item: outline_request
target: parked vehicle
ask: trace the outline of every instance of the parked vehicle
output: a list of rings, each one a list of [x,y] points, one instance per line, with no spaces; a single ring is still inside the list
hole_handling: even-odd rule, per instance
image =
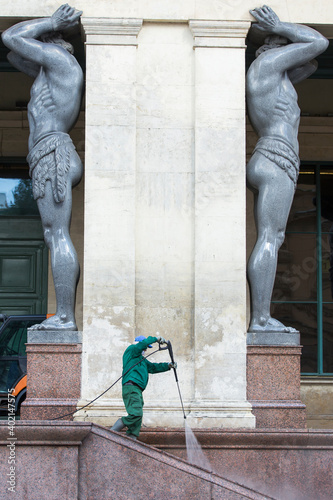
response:
[[[6,316],[0,314],[0,318],[3,322],[0,328],[0,416],[7,416],[8,412],[8,392],[12,389],[11,394],[15,396],[15,415],[19,416],[21,403],[25,400],[26,396],[27,380],[27,358],[26,353],[27,329],[35,324],[40,323],[46,319],[46,315]]]

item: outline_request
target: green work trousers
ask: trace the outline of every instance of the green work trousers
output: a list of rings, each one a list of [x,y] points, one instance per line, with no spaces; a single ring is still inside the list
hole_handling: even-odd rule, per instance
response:
[[[142,423],[144,401],[143,400],[142,391],[139,387],[132,385],[124,385],[122,388],[122,395],[126,410],[128,414],[127,416],[122,418],[124,425],[128,427],[126,434],[129,435],[139,436],[140,431]]]

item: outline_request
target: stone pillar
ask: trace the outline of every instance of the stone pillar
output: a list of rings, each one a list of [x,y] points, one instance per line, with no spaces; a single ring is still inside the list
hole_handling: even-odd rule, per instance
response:
[[[245,167],[245,40],[250,23],[246,21],[191,21],[190,26],[194,38],[195,60],[195,232],[195,259],[194,267],[195,279],[194,346],[194,399],[191,405],[191,416],[195,425],[203,427],[254,427],[255,419],[251,412],[251,406],[246,400],[246,314]]]
[[[138,37],[137,70],[137,161],[136,184],[136,333],[155,336],[157,332],[164,337],[171,340],[178,369],[181,390],[187,409],[191,398],[193,383],[193,221],[193,70],[193,39],[187,23],[145,23]],[[144,393],[144,426],[183,426],[184,420],[173,372],[150,376],[148,387]],[[168,352],[164,350],[148,359],[157,362],[170,360]]]
[[[42,420],[55,419],[65,414],[64,420],[73,420],[73,416],[67,414],[75,411],[80,395],[82,342],[82,332],[60,331],[39,331],[28,329],[28,336],[26,349],[27,355],[27,398],[21,406],[21,420]]]
[[[141,20],[82,19],[86,40],[87,66],[86,110],[84,318],[81,407],[92,400],[119,378],[121,372],[123,352],[137,334],[152,335],[159,333],[172,341],[179,368],[180,387],[187,413],[197,427],[253,427],[255,421],[246,398],[245,201],[245,39],[249,23],[199,22],[169,24],[147,23],[140,32],[138,50],[136,46]],[[145,393],[144,425],[153,427],[162,426],[176,427],[183,425],[183,416],[173,373],[153,376]],[[78,419],[87,418],[108,426],[124,412],[120,382],[108,393],[78,414]],[[166,351],[149,359],[156,362],[168,360]]]
[[[143,20],[131,19],[81,18],[86,48],[86,124],[84,269],[84,294],[82,386],[81,406],[93,399],[112,383],[120,375],[122,353],[133,340],[135,315],[135,175],[136,153],[136,107],[135,94],[137,37]],[[106,405],[109,397],[108,393],[104,399],[96,402],[93,410],[88,410],[89,415],[95,416],[100,414],[99,408]],[[118,399],[121,404],[121,385],[117,384],[110,397]]]

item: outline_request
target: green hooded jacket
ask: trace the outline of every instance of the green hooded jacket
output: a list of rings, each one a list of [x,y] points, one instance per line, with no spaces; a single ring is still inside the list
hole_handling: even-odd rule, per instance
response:
[[[144,391],[148,383],[149,373],[157,373],[164,372],[169,370],[169,363],[165,362],[163,363],[153,363],[149,361],[142,355],[142,351],[146,349],[148,345],[157,342],[157,338],[149,336],[148,338],[128,347],[123,354],[123,374],[126,373],[122,380],[123,385],[127,382],[131,381],[139,385],[139,387]],[[138,363],[132,370],[128,370],[136,364]],[[140,364],[138,362],[142,360]]]

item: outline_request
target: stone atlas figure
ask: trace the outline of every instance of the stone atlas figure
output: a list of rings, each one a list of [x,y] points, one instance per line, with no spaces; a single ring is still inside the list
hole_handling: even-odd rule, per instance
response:
[[[15,25],[4,32],[1,39],[11,51],[7,57],[15,67],[35,79],[31,89],[31,97],[28,107],[28,117],[30,130],[28,162],[32,179],[33,194],[37,202],[41,217],[45,241],[50,250],[52,268],[57,304],[56,314],[33,328],[44,330],[77,330],[74,313],[76,289],[79,276],[79,265],[77,255],[69,234],[72,205],[72,188],[81,180],[83,168],[82,163],[68,134],[76,121],[80,110],[83,88],[83,71],[73,55],[73,46],[63,40],[60,30],[77,26],[81,13],[66,4],[61,6],[51,17],[26,21]]]
[[[253,39],[261,37],[263,43],[256,53],[256,58],[249,68],[247,75],[247,104],[250,121],[259,138],[247,167],[247,181],[255,193],[255,216],[257,231],[257,241],[248,263],[248,276],[251,292],[251,317],[249,332],[297,332],[293,328],[284,326],[281,322],[271,317],[270,306],[277,265],[278,251],[284,240],[287,221],[293,199],[299,171],[298,141],[297,137],[300,115],[294,84],[308,77],[317,67],[314,58],[327,49],[328,41],[322,35],[309,27],[280,21],[278,17],[270,7],[264,6],[250,11],[252,15],[258,22],[251,29]]]

